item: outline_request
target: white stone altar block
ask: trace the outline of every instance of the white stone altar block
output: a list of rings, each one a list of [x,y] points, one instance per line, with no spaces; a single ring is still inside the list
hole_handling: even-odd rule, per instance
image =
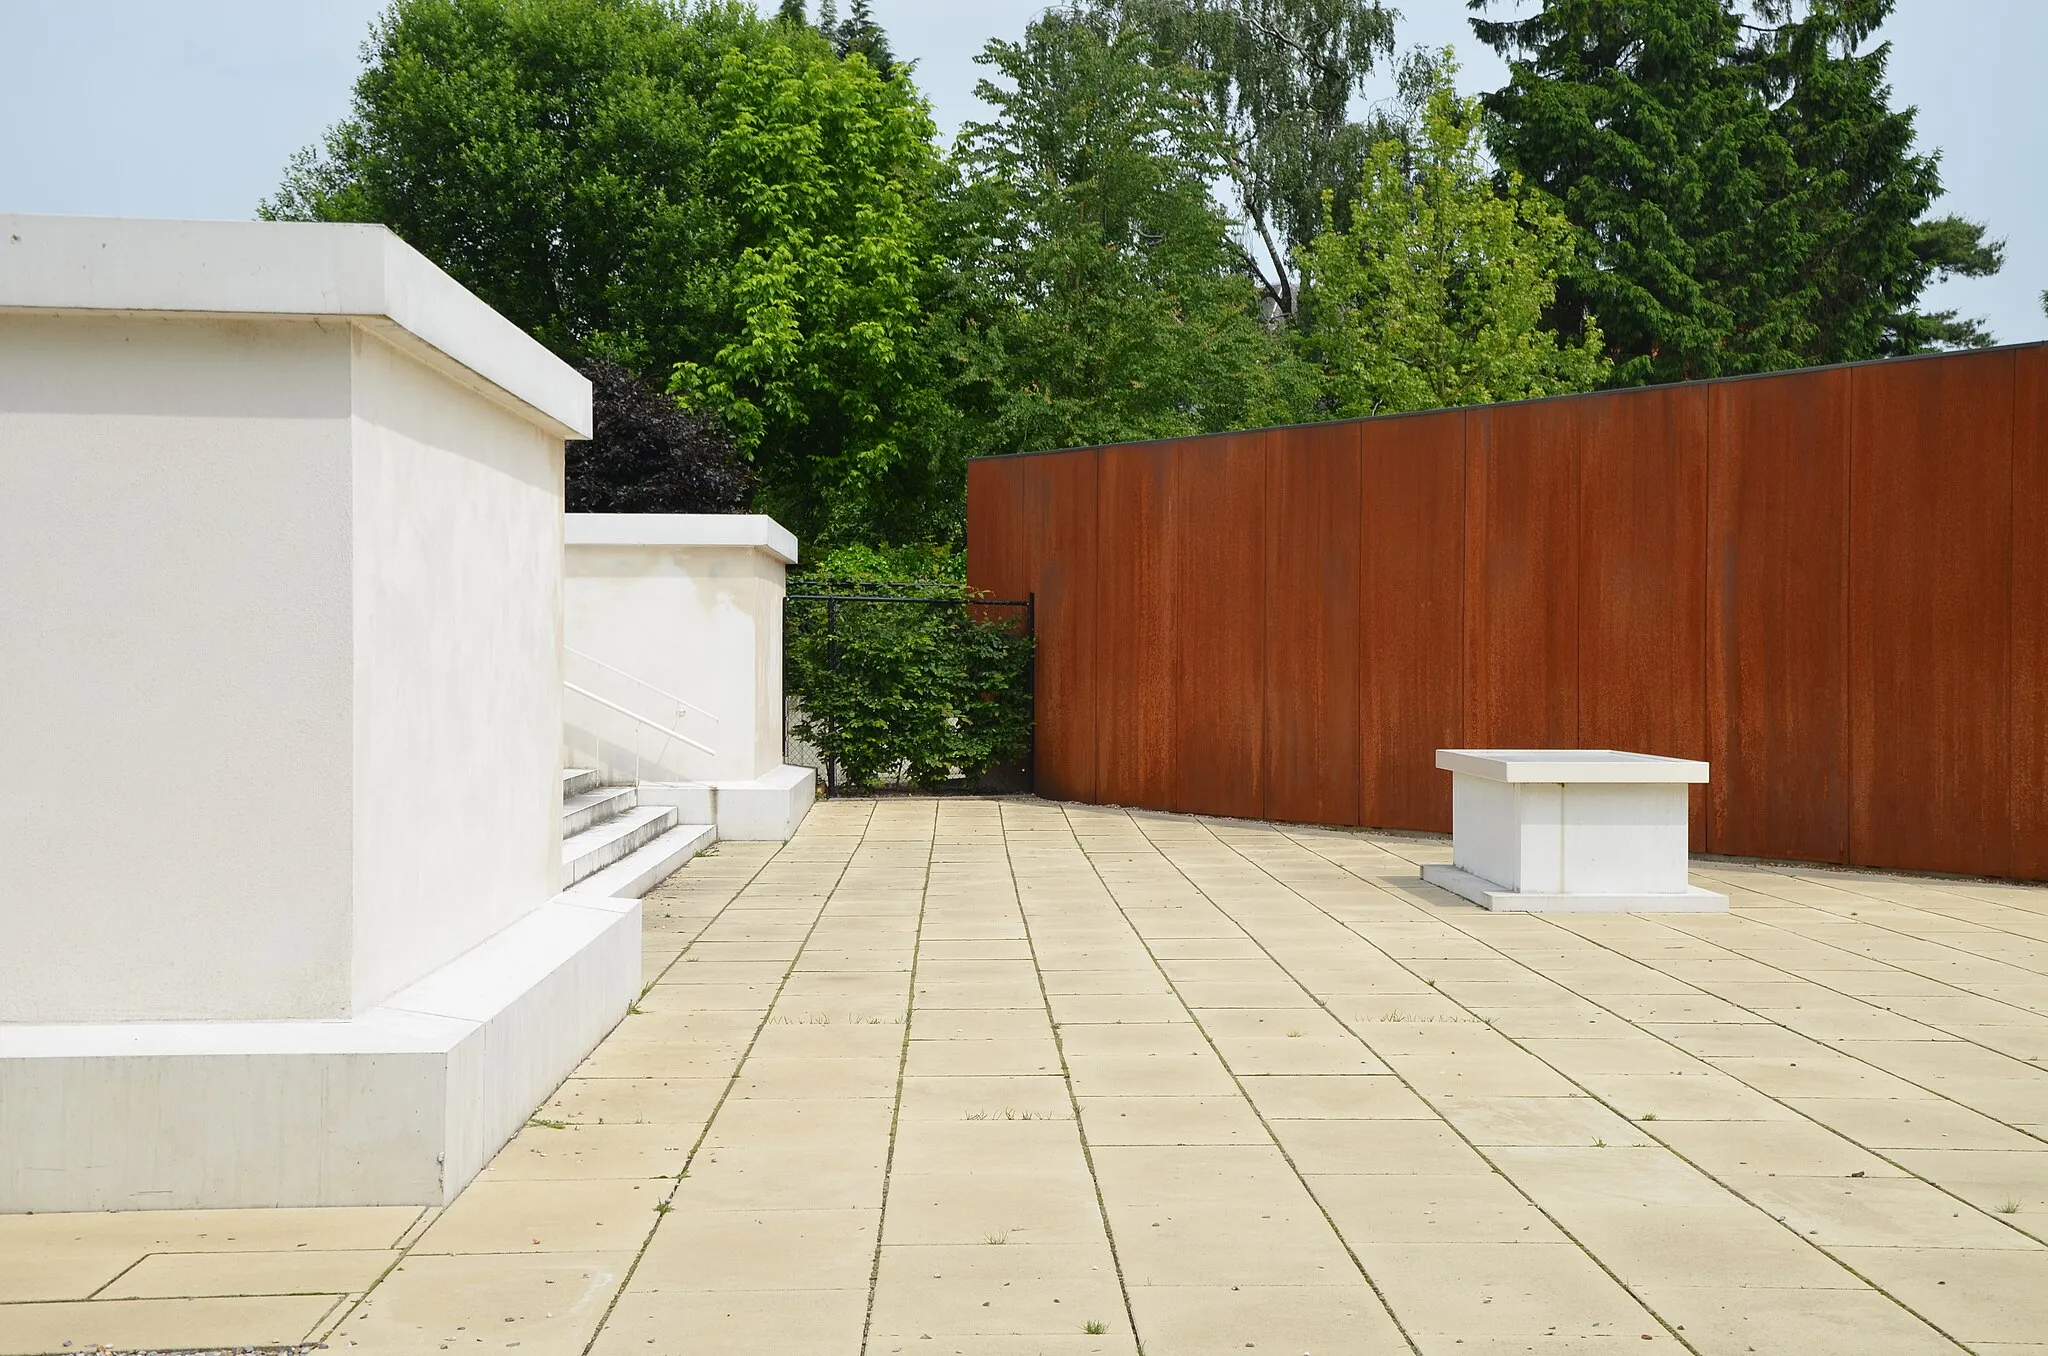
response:
[[[1728,897],[1688,884],[1688,786],[1709,780],[1705,762],[1606,750],[1438,750],[1437,766],[1453,773],[1453,863],[1425,865],[1423,879],[1490,909],[1505,911],[1705,912],[1726,910]]]
[[[584,378],[380,226],[0,216],[0,767],[0,1211],[446,1202],[624,1012],[639,987],[639,907],[631,902],[561,897],[563,443],[590,435],[591,393]]]

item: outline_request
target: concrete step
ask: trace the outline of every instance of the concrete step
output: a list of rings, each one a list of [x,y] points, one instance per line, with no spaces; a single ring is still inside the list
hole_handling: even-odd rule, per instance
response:
[[[562,774],[562,794],[565,801],[572,796],[581,794],[598,788],[601,781],[599,773],[595,770],[583,769],[565,769]]]
[[[571,900],[583,897],[638,899],[686,864],[696,855],[717,841],[717,832],[711,824],[679,824],[615,863],[589,875],[563,894],[563,898]]]
[[[672,806],[648,806],[634,808],[565,839],[563,843],[563,884],[565,888],[622,859],[675,826],[679,821],[679,814]]]
[[[565,840],[590,828],[638,806],[637,787],[600,787],[565,797],[562,810],[562,832]]]

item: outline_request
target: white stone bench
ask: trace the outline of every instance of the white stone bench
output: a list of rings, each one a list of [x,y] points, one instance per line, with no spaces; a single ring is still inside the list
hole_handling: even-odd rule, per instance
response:
[[[1688,884],[1688,785],[1709,780],[1706,762],[1606,750],[1438,750],[1436,765],[1453,773],[1453,864],[1425,865],[1422,878],[1488,909],[1507,911],[1702,912],[1726,910],[1728,897]]]

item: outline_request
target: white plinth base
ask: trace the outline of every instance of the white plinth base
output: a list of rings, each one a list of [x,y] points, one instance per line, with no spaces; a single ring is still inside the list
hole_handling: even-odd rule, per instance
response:
[[[812,768],[783,765],[756,779],[700,782],[642,783],[638,789],[641,804],[676,806],[684,820],[714,823],[719,839],[729,841],[786,841],[794,835],[816,798],[816,772]]]
[[[1683,893],[1578,894],[1523,892],[1504,889],[1496,884],[1450,864],[1426,864],[1422,870],[1423,880],[1493,911],[1548,912],[1674,912],[1691,913],[1727,911],[1728,896],[1689,885]]]
[[[585,896],[552,901],[374,1009],[348,1021],[126,1023],[0,1026],[0,1213],[155,1209],[448,1203],[623,1016],[642,982],[639,901]]]

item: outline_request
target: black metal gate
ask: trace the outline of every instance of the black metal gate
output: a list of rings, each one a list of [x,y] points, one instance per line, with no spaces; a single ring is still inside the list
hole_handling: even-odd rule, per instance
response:
[[[967,596],[960,585],[948,583],[797,580],[783,607],[783,758],[786,763],[817,768],[829,795],[911,785],[930,791],[1029,792],[1035,787],[1035,595],[1012,601]],[[964,773],[941,756],[890,760],[891,735],[914,750],[936,732],[993,724],[1003,737],[1022,727],[1013,752],[985,768],[969,765],[963,775],[934,780],[933,772]],[[927,662],[892,664],[892,648],[916,651]],[[954,680],[951,693],[934,693],[947,685],[929,680],[941,671]],[[858,747],[857,768],[848,765],[848,748]],[[956,673],[952,657],[969,656]],[[978,679],[1005,679],[980,688]]]

